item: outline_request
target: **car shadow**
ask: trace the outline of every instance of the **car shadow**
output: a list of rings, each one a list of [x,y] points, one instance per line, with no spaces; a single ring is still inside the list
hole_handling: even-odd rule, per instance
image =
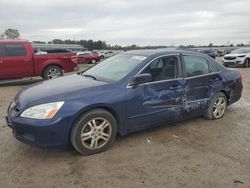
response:
[[[0,80],[0,87],[3,86],[15,86],[24,85],[28,85],[43,81],[43,79],[41,78],[35,78],[37,77],[33,78],[24,79],[16,80]]]

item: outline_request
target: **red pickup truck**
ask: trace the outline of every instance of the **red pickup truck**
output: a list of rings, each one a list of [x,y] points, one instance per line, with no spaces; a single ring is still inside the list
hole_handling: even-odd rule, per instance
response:
[[[48,79],[55,78],[59,76],[62,76],[64,72],[70,72],[74,71],[78,69],[77,65],[77,61],[76,54],[72,52],[59,53],[49,54],[35,54],[30,42],[23,40],[0,40],[0,80],[13,79],[20,79],[24,77],[28,77],[39,76],[43,77],[44,79]]]

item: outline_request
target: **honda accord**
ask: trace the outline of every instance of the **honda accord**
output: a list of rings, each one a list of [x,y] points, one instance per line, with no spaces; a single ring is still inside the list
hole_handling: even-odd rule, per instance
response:
[[[8,108],[7,123],[12,128],[15,138],[20,141],[40,147],[58,147],[73,146],[80,154],[89,155],[104,151],[111,147],[117,134],[122,135],[152,127],[201,116],[210,120],[222,118],[227,107],[240,99],[243,87],[241,74],[236,70],[228,69],[208,56],[194,52],[178,50],[141,50],[126,52],[108,59],[83,72],[35,84],[22,90],[13,100]]]

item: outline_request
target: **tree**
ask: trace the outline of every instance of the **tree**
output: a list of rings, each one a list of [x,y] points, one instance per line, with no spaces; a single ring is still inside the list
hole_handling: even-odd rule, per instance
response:
[[[6,29],[5,34],[5,35],[7,39],[18,39],[20,36],[20,34],[18,30],[16,29],[8,28],[10,29]]]
[[[0,39],[4,39],[5,35],[6,34],[2,33],[0,35]]]
[[[42,41],[32,41],[32,43],[41,44],[46,44],[46,42]]]
[[[55,39],[51,41],[50,40],[49,44],[63,44],[63,41],[60,39]]]
[[[213,45],[213,43],[211,43],[210,42],[209,47],[212,47]]]

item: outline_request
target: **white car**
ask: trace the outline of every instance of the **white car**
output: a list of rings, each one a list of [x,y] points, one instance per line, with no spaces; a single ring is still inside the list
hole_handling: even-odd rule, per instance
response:
[[[223,65],[227,67],[230,66],[237,66],[235,65],[246,67],[250,67],[250,48],[241,48],[239,49],[234,50],[229,54],[225,55],[223,59]]]
[[[99,55],[101,59],[105,59],[113,56],[116,55],[113,51],[100,51],[102,52],[98,52],[98,56]]]

